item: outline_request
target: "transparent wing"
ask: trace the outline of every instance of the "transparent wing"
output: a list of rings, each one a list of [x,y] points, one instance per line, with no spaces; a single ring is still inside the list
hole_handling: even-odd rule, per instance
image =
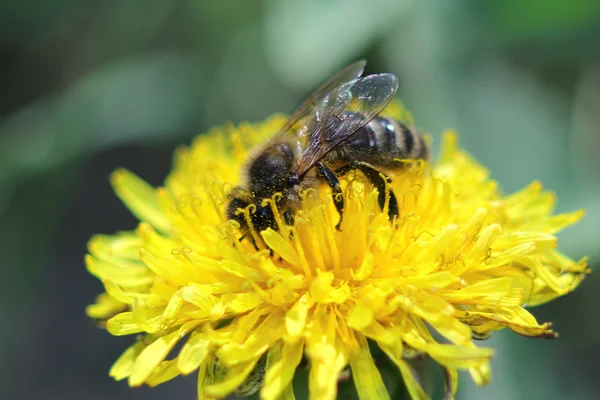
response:
[[[392,74],[379,74],[364,77],[348,82],[329,92],[314,110],[315,124],[310,130],[308,142],[302,154],[297,173],[299,177],[303,177],[314,165],[337,146],[346,140],[359,129],[367,124],[384,109],[394,96],[398,87],[398,78]]]
[[[307,99],[301,104],[281,129],[278,134],[283,134],[287,133],[301,122],[303,127],[309,125],[311,121],[315,116],[315,110],[321,106],[324,99],[333,91],[348,82],[356,79],[362,75],[366,61],[360,60],[346,67],[337,73],[329,80],[318,89]],[[303,134],[299,130],[296,134]]]

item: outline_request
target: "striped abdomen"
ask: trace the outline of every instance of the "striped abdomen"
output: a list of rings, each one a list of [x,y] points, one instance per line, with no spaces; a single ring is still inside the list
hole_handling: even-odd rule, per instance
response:
[[[376,117],[350,137],[340,148],[336,155],[334,160],[330,158],[330,162],[339,163],[346,163],[354,161],[361,161],[385,169],[398,169],[403,165],[394,160],[401,159],[428,159],[429,155],[428,148],[421,135],[413,128],[399,121],[381,117]]]

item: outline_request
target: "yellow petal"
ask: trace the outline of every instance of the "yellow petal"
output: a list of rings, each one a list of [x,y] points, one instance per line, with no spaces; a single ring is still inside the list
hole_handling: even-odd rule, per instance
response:
[[[430,398],[420,384],[421,380],[414,369],[405,361],[398,354],[394,354],[387,346],[380,346],[380,347],[394,363],[399,368],[408,392],[413,400],[429,400]]]
[[[270,348],[267,357],[267,366],[264,384],[261,390],[261,399],[268,400],[272,400],[279,399],[281,395],[287,391],[293,396],[292,381],[296,369],[302,358],[304,343],[302,339],[292,343],[280,341]]]
[[[347,358],[346,354],[339,352],[337,348],[331,344],[317,343],[307,347],[307,354],[311,362],[309,377],[309,399],[320,400],[335,399],[337,392],[337,383],[338,377],[341,371],[347,363]]]
[[[254,329],[258,322],[263,320],[263,317],[274,311],[272,307],[260,307],[244,315],[237,317],[228,327],[231,332],[232,332],[230,340],[239,343],[245,342],[254,331]]]
[[[307,336],[306,349],[306,353],[310,361],[309,382],[309,399],[313,400],[335,400],[337,392],[337,382],[339,374],[347,364],[348,356],[348,349],[338,341],[334,331],[336,324],[336,319],[334,313],[323,307],[315,311],[312,322],[311,330]]]
[[[477,261],[485,258],[487,251],[491,245],[495,242],[497,237],[501,234],[502,228],[500,224],[491,224],[482,230],[475,244],[467,256],[472,260]]]
[[[523,256],[533,253],[536,249],[535,243],[531,242],[527,242],[508,249],[504,250],[500,253],[494,254],[489,259],[473,268],[474,271],[482,271],[492,269],[504,265],[508,264],[512,262],[517,258]]]
[[[96,258],[100,260],[112,263],[119,263],[125,265],[130,265],[135,266],[140,265],[139,258],[139,250],[144,244],[143,240],[134,232],[120,232],[114,235],[94,235],[90,240],[88,244],[88,248],[91,254]]]
[[[137,324],[139,323],[134,321],[132,312],[123,312],[108,320],[107,325],[107,330],[112,334],[116,336],[127,335],[142,332],[145,330]]]
[[[215,304],[218,299],[214,296],[205,292],[202,288],[196,285],[192,285],[183,287],[180,292],[182,299],[194,305],[204,312],[208,312]]]
[[[521,205],[525,204],[530,205],[530,200],[537,197],[542,190],[542,186],[539,181],[535,181],[530,184],[522,189],[506,197],[504,200],[505,208],[506,206],[508,209],[519,208],[520,210],[528,208]]]
[[[218,358],[214,352],[211,352],[205,361],[200,366],[198,374],[197,388],[198,390],[198,399],[210,399],[206,392],[206,387],[222,382],[227,372],[228,368],[220,363],[218,362]]]
[[[497,299],[494,301],[498,302],[503,296],[507,296],[512,290],[510,278],[498,278],[496,279],[489,279],[477,282],[463,288],[459,291],[448,292],[443,294],[443,297],[448,300],[453,302],[472,303],[481,304],[482,298],[486,298]]]
[[[120,302],[124,304],[129,304],[129,305],[133,304],[135,300],[134,295],[129,294],[122,290],[120,286],[115,283],[111,281],[104,281],[103,283],[105,287],[106,291],[111,297]],[[148,296],[142,293],[141,297],[146,297]]]
[[[139,220],[148,222],[157,229],[165,232],[170,230],[171,225],[165,213],[161,210],[157,193],[151,186],[131,172],[124,169],[117,169],[111,176],[111,182],[116,194]]]
[[[359,304],[352,309],[348,317],[348,321],[347,322],[348,326],[359,331],[361,331],[374,322],[375,313],[372,307],[363,304]]]
[[[475,366],[488,362],[492,358],[494,351],[488,348],[480,348],[473,346],[460,346],[444,344],[431,343],[421,349],[425,351],[433,358],[440,363],[451,368],[459,368],[463,369]]]
[[[435,236],[432,240],[427,243],[427,247],[419,252],[414,258],[413,262],[418,263],[425,260],[432,260],[436,259],[439,255],[443,253],[445,249],[449,244],[455,237],[460,228],[457,224],[450,224],[452,225],[444,226],[439,235]]]
[[[522,335],[530,337],[539,337],[556,338],[557,334],[551,329],[552,325],[549,323],[538,324],[534,316],[522,307],[515,307],[511,310],[514,314],[514,318],[508,322],[508,327],[512,330]]]
[[[434,321],[429,321],[434,328],[443,336],[455,344],[459,344],[464,345],[470,342],[472,333],[470,328],[465,324],[459,321],[455,318],[447,318]]]
[[[300,268],[301,263],[300,258],[295,248],[277,232],[269,228],[261,232],[261,235],[269,247],[278,254],[286,261],[296,268]]]
[[[533,316],[526,310],[522,307],[516,306],[514,307],[501,310],[503,311],[489,312],[469,311],[470,316],[479,316],[494,321],[498,322],[512,330],[524,336],[533,337],[539,337],[556,338],[557,334],[551,328],[551,323],[546,323],[539,325]]]
[[[180,338],[179,332],[175,331],[165,336],[159,337],[142,351],[136,360],[129,378],[129,385],[133,387],[142,385],[158,366],[165,358]]]
[[[544,251],[545,250],[549,250],[556,247],[556,237],[552,235],[540,232],[530,232],[527,231],[523,232],[512,232],[498,237],[494,243],[494,247],[497,248],[513,247],[524,243],[533,242],[538,250]]]
[[[177,366],[177,360],[174,359],[161,362],[160,364],[154,371],[146,380],[146,382],[149,386],[153,387],[170,380],[178,376],[180,372]]]
[[[137,341],[134,345],[130,346],[115,362],[109,371],[109,375],[118,381],[130,376],[134,366],[135,362],[139,355],[145,347],[142,341]]]
[[[361,281],[365,279],[370,276],[374,268],[374,258],[372,253],[368,253],[363,260],[356,272],[352,271],[351,273],[353,280],[357,281]]]
[[[454,315],[454,307],[442,298],[442,297],[430,294],[425,291],[419,291],[405,295],[398,295],[392,298],[387,306],[389,308],[394,306],[399,307],[410,313],[421,317],[432,322],[447,318]],[[386,309],[386,313],[390,312]]]
[[[489,384],[491,381],[491,373],[489,363],[483,363],[475,367],[470,368],[469,371],[470,374],[475,383],[479,386],[483,386]]]
[[[379,372],[373,361],[367,341],[363,335],[357,334],[356,337],[360,347],[350,354],[349,361],[355,385],[359,398],[363,400],[378,399],[391,399]]]
[[[296,398],[293,389],[293,387],[290,383],[284,390],[279,397],[279,400],[296,400]]]
[[[549,286],[549,288],[562,295],[569,293],[570,287],[562,287],[561,283],[557,276],[553,275],[550,269],[543,265],[541,263],[538,258],[526,257],[522,257],[517,259],[520,264],[524,265],[529,268],[540,278]]]
[[[168,256],[163,259],[159,259],[155,257],[146,250],[141,248],[140,253],[140,257],[144,264],[156,274],[178,285],[184,286],[188,284],[189,280],[189,276],[179,268],[173,268],[174,261]]]
[[[245,279],[249,279],[255,281],[263,281],[264,277],[260,271],[256,269],[228,260],[224,260],[219,263],[219,267],[225,271],[235,276]]]
[[[150,270],[143,265],[130,265],[124,266],[107,262],[100,261],[88,255],[85,259],[85,263],[88,270],[91,274],[102,280],[108,280],[122,287],[131,288],[147,286],[153,282],[154,276]]]
[[[224,363],[228,365],[235,365],[253,359],[259,358],[271,345],[282,337],[284,329],[282,325],[283,316],[280,311],[276,311],[270,313],[253,329],[248,333],[252,332],[243,343],[230,342],[222,346],[218,355]]]
[[[254,359],[232,367],[220,366],[223,370],[221,373],[221,379],[217,381],[213,384],[204,386],[202,391],[208,396],[213,396],[219,398],[225,397],[237,389],[246,379],[253,370],[259,359]]]
[[[331,303],[337,303],[339,304],[345,302],[350,296],[350,290],[347,284],[343,282],[337,287],[331,286],[334,278],[334,274],[330,272],[319,272],[317,278],[313,279],[310,288],[310,293],[315,302],[324,304]]]
[[[177,363],[179,371],[183,374],[186,375],[196,370],[209,354],[211,347],[211,342],[200,332],[192,334],[186,343],[182,348],[177,358]]]
[[[401,335],[397,326],[385,326],[374,320],[371,324],[361,329],[360,332],[369,338],[396,351],[396,354],[403,354]]]
[[[256,364],[251,372],[241,385],[236,388],[235,392],[236,396],[243,397],[251,396],[259,391],[263,384],[266,368],[266,356],[263,355]]]
[[[221,299],[225,304],[226,310],[231,312],[237,314],[243,313],[257,308],[265,302],[258,293],[229,293],[222,296]]]
[[[549,217],[545,216],[543,220],[530,221],[520,225],[519,229],[524,230],[536,230],[552,234],[554,234],[571,225],[579,221],[585,214],[585,210],[579,210],[572,212]]]
[[[447,271],[441,271],[425,275],[406,277],[406,283],[414,286],[418,288],[426,289],[428,290],[438,288],[443,288],[452,284],[456,283],[458,279],[454,275]]]
[[[455,155],[458,150],[458,137],[457,133],[453,130],[446,130],[442,136],[442,141],[441,146],[442,152],[438,160],[438,164],[451,163],[453,160]]]
[[[442,370],[443,370],[446,393],[443,400],[453,400],[458,388],[458,379],[459,381],[458,371],[454,368],[443,367]]]
[[[101,295],[97,296],[95,304],[89,305],[86,308],[86,313],[90,318],[97,319],[104,319],[112,317],[117,314],[125,310],[125,304],[115,299],[106,293],[102,293]]]
[[[309,296],[306,294],[296,301],[296,302],[286,314],[285,319],[285,323],[287,335],[291,340],[296,340],[304,333],[304,329],[306,322],[308,310],[312,307],[313,302],[311,301]]]

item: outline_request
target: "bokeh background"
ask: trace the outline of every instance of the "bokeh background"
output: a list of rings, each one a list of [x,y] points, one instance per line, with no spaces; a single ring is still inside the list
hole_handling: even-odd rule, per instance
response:
[[[583,222],[559,235],[559,246],[576,259],[589,254],[591,268],[600,266],[600,31],[600,2],[596,0],[444,0],[212,1],[190,0],[2,0],[0,10],[0,399],[194,399],[194,377],[180,378],[154,389],[129,389],[124,382],[114,383],[107,375],[108,368],[133,339],[111,337],[86,318],[83,309],[102,291],[101,284],[86,272],[83,263],[87,240],[94,233],[109,233],[134,228],[136,221],[111,193],[107,175],[118,166],[126,167],[157,186],[168,173],[174,147],[224,121],[260,120],[275,112],[290,112],[317,85],[341,67],[362,57],[369,61],[367,72],[393,72],[400,77],[399,95],[412,111],[418,126],[438,140],[444,128],[457,128],[463,145],[490,169],[507,193],[538,179],[558,194],[558,210],[588,209]],[[503,330],[487,344],[499,349],[493,363],[493,385],[477,390],[465,374],[458,399],[591,399],[600,397],[600,317],[600,277],[597,271],[573,294],[533,310],[540,321],[551,320],[561,335],[557,341],[527,339]]]

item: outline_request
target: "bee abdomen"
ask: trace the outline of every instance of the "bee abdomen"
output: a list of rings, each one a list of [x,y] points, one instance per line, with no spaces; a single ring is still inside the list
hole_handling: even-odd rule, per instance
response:
[[[394,153],[400,156],[400,158],[412,159],[427,158],[427,147],[421,135],[413,128],[399,121],[394,120],[382,117],[376,117],[366,126],[373,130],[378,144],[378,150],[382,152]]]
[[[351,149],[354,156],[360,158],[359,160],[384,167],[393,168],[396,164],[395,159],[428,159],[428,148],[421,135],[413,128],[399,121],[394,120],[382,117],[377,117],[359,130],[347,141],[346,145]]]

